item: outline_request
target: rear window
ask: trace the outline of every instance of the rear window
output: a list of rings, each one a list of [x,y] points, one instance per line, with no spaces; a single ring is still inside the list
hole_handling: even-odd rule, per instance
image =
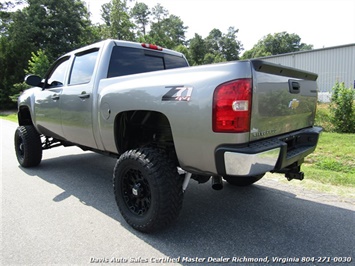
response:
[[[141,49],[126,47],[115,46],[113,48],[109,66],[107,78],[129,75],[148,72],[182,67],[186,67],[187,64],[184,58],[172,55]]]

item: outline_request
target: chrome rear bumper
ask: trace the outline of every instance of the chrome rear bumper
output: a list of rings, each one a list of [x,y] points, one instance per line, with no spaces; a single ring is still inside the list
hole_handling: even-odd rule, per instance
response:
[[[312,127],[287,134],[264,140],[254,142],[247,145],[224,145],[217,148],[215,153],[217,170],[219,175],[224,176],[252,176],[262,174],[268,172],[278,172],[296,162],[300,164],[302,163],[304,158],[315,150],[322,128],[318,127]]]

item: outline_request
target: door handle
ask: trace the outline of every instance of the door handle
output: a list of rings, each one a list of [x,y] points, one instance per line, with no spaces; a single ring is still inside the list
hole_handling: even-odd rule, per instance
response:
[[[61,97],[57,94],[53,94],[51,97],[51,99],[55,101],[59,99]]]
[[[84,99],[86,99],[90,97],[90,94],[85,93],[87,92],[82,92],[79,96],[79,98]]]
[[[297,94],[300,93],[301,86],[299,82],[293,80],[289,80],[289,92],[293,94]]]

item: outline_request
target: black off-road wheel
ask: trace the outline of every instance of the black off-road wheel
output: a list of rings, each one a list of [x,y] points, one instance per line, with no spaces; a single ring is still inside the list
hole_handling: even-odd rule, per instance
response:
[[[19,164],[23,167],[27,168],[36,166],[40,164],[42,157],[42,146],[40,136],[34,127],[35,126],[28,125],[26,126],[19,126],[16,130],[14,140],[16,154]]]
[[[223,177],[228,183],[234,186],[248,186],[253,184],[261,179],[264,175],[265,174],[260,174],[262,175],[258,175],[246,177],[237,176],[233,177],[229,176],[227,177]]]
[[[130,226],[139,231],[146,233],[150,233],[161,229],[167,226],[177,219],[182,207],[183,198],[182,185],[183,179],[179,176],[176,166],[170,162],[166,155],[160,152],[155,148],[146,147],[134,150],[129,150],[122,154],[118,160],[114,169],[114,175],[113,182],[115,198],[120,211],[123,217]]]

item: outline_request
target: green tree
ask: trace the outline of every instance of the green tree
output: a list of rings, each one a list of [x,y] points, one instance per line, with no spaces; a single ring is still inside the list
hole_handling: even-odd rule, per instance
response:
[[[21,82],[23,80],[24,70],[27,66],[28,55],[33,47],[33,44],[29,42],[29,36],[28,32],[30,29],[29,25],[26,21],[26,15],[20,10],[15,11],[14,9],[17,5],[8,3],[7,5],[1,5],[1,14],[0,14],[2,25],[1,25],[0,48],[0,56],[1,60],[0,65],[1,65],[0,86],[1,93],[0,94],[1,108],[13,108],[15,106],[10,97],[13,93],[12,89],[13,84]]]
[[[189,47],[188,52],[190,60],[189,61],[191,65],[202,65],[204,62],[204,58],[207,52],[206,45],[206,44],[203,38],[198,34],[196,32],[194,38],[191,39],[189,43]]]
[[[9,101],[10,89],[13,85],[22,81],[32,52],[41,49],[46,52],[49,60],[52,61],[62,54],[86,44],[94,39],[92,35],[91,24],[87,10],[85,6],[81,0],[26,0],[27,5],[23,5],[22,1],[17,1],[12,5],[7,5],[5,9],[2,3],[0,16],[2,24],[1,27],[0,58],[4,58],[4,62],[1,62],[5,67],[1,70],[0,83],[4,105]],[[16,11],[9,9],[10,6],[18,8]]]
[[[172,49],[177,46],[185,44],[185,33],[187,29],[184,25],[183,21],[178,17],[174,15],[170,15],[169,17],[165,18],[158,22],[153,23],[150,30],[149,35],[154,42],[159,45],[167,48]]]
[[[167,9],[165,9],[159,2],[157,5],[153,7],[152,11],[153,19],[157,22],[159,23],[160,22],[164,19],[168,17],[169,13]]]
[[[129,41],[134,41],[135,39],[134,29],[135,25],[130,21],[129,10],[127,3],[127,0],[112,0],[112,1],[102,6],[102,17],[105,22],[105,26],[102,30],[102,34],[103,38],[111,38]]]
[[[274,55],[288,53],[313,49],[313,46],[301,42],[301,38],[296,34],[290,34],[286,32],[282,32],[280,33],[276,33],[273,35],[269,34],[265,36],[260,40],[258,42],[251,50],[247,51],[243,54],[243,59],[253,58]]]
[[[8,29],[9,25],[12,21],[12,15],[11,17],[12,12],[10,12],[11,7],[10,3],[5,2],[5,3],[0,2],[0,7],[0,109],[4,109],[8,107],[7,102],[9,101],[8,92],[5,88],[7,88],[9,79],[8,75],[10,74],[7,69],[7,62],[8,64],[7,56],[7,52],[9,48],[8,35]]]
[[[221,54],[222,52],[222,47],[221,43],[222,41],[222,37],[223,33],[218,29],[214,28],[205,39],[207,49],[207,53],[214,54]]]
[[[239,60],[239,55],[242,49],[242,45],[240,41],[237,40],[237,34],[239,30],[232,27],[228,27],[227,33],[223,33],[218,29],[213,29],[205,39],[204,41],[206,45],[206,53],[204,57],[203,63],[205,64],[222,62],[226,61]]]
[[[89,36],[91,23],[89,19],[89,14],[85,6],[81,0],[63,0],[59,1],[53,0],[27,0],[27,6],[23,6],[19,4],[20,9],[15,12],[9,12],[11,17],[11,21],[7,27],[5,35],[11,44],[22,51],[26,52],[27,56],[24,61],[27,62],[32,52],[41,49],[45,49],[50,61],[56,58],[60,55],[71,50],[79,47],[87,43],[91,36]]]
[[[262,57],[271,56],[272,54],[266,50],[265,46],[263,46],[261,42],[258,42],[253,48],[244,52],[242,56],[242,59],[246,59],[257,58]]]
[[[152,13],[153,19],[150,24],[150,31],[146,39],[149,40],[149,43],[153,43],[158,44],[161,46],[168,48],[167,43],[169,42],[168,41],[165,35],[164,23],[162,21],[166,19],[168,17],[169,13],[159,2],[157,5],[152,8]]]
[[[239,60],[239,56],[241,49],[242,51],[242,46],[241,42],[237,40],[237,34],[239,30],[234,28],[235,27],[229,27],[227,33],[222,35],[221,46],[222,54],[226,60],[227,61]]]
[[[6,35],[8,26],[12,22],[12,18],[11,13],[13,12],[10,12],[15,6],[16,5],[11,2],[0,2],[0,36]]]
[[[174,15],[169,15],[168,10],[164,8],[159,2],[157,5],[152,8],[152,20],[150,26],[150,30],[148,38],[151,42],[160,45],[160,46],[172,49],[177,46],[184,44],[185,38],[185,32],[187,28],[183,24],[182,20],[178,17]]]
[[[144,3],[142,3],[136,2],[136,3],[132,10],[131,11],[131,15],[134,19],[142,35],[145,36],[146,34],[146,28],[149,23],[149,18],[151,14],[151,11],[150,11],[148,6]]]
[[[23,9],[26,16],[26,20],[32,29],[29,34],[30,41],[35,44],[37,49],[45,48],[49,58],[52,60],[56,58],[60,55],[87,43],[87,36],[91,23],[89,18],[89,14],[84,4],[81,0],[63,0],[59,1],[55,0],[27,0],[29,6]]]
[[[5,88],[8,88],[13,84],[11,74],[8,68],[8,64],[10,64],[9,58],[7,56],[7,51],[9,48],[9,44],[4,37],[0,37],[0,109],[5,109],[14,106],[9,106],[9,101],[11,105],[12,104],[10,101],[9,96],[10,92]]]
[[[110,15],[112,7],[112,2],[110,2],[103,4],[101,7],[101,17],[103,20],[105,25],[109,27],[110,25],[111,27],[111,22]]]
[[[203,64],[208,64],[224,62],[226,61],[222,54],[220,53],[206,53],[204,57]]]

